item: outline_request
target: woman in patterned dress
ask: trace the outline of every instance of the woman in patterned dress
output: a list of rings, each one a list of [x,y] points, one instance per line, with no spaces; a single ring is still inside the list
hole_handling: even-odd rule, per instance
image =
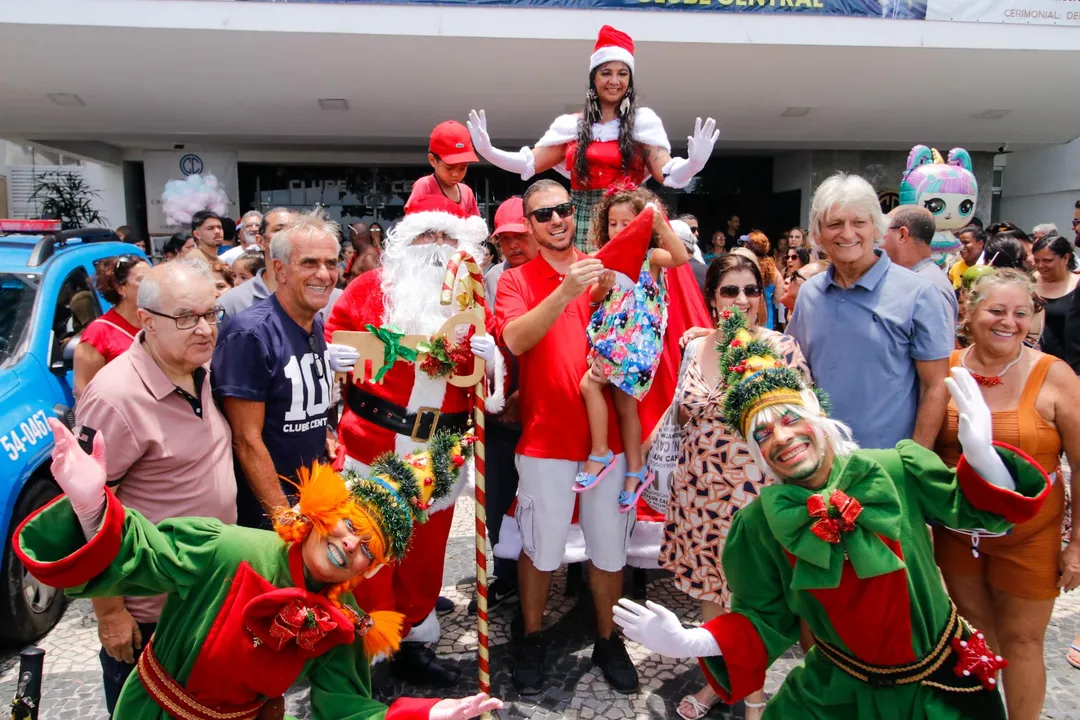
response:
[[[675,395],[684,429],[680,457],[673,478],[660,559],[661,566],[673,572],[676,587],[700,601],[705,622],[725,613],[731,597],[721,566],[722,546],[736,511],[756,499],[760,490],[768,481],[755,464],[744,441],[731,434],[725,426],[722,407],[725,392],[720,382],[716,344],[720,339],[718,330],[691,340],[686,349],[685,370]],[[810,382],[809,368],[793,338],[757,325],[765,287],[758,265],[738,253],[719,256],[708,268],[705,297],[714,322],[724,308],[736,306],[747,315],[757,335],[775,344],[784,362],[802,372]],[[696,694],[683,697],[677,711],[681,718],[696,720],[705,716],[719,699],[707,684]],[[746,697],[747,719],[756,720],[763,714],[766,699],[762,689]]]

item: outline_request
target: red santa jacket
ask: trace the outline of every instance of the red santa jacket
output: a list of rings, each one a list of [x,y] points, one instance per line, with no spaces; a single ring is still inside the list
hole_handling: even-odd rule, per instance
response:
[[[385,375],[381,383],[365,382],[357,386],[362,390],[414,413],[422,407],[437,408],[444,413],[457,413],[470,411],[468,388],[450,386],[445,379],[431,379],[410,363],[399,360]],[[328,342],[336,330],[364,331],[368,323],[378,327],[384,324],[385,305],[382,288],[382,270],[378,269],[363,274],[350,283],[335,304],[325,328]],[[367,465],[384,452],[393,451],[403,454],[424,447],[425,443],[414,442],[411,437],[385,429],[359,417],[347,405],[339,426],[339,438],[348,456]],[[494,330],[494,317],[489,313],[485,319],[489,334]]]

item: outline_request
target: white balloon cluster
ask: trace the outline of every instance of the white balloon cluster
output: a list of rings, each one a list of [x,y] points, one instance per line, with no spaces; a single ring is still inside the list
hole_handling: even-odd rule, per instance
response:
[[[227,214],[230,202],[225,190],[214,175],[191,174],[183,180],[171,180],[167,182],[161,197],[164,214],[168,225],[185,225],[190,223],[193,215],[204,210],[210,210],[220,215]]]

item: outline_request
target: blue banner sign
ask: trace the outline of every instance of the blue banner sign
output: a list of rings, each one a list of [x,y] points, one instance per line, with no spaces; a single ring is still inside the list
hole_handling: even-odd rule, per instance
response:
[[[542,7],[584,9],[641,9],[645,10],[670,9],[683,11],[815,15],[920,20],[926,18],[927,0],[283,0],[295,3],[354,4],[386,4],[507,7]]]

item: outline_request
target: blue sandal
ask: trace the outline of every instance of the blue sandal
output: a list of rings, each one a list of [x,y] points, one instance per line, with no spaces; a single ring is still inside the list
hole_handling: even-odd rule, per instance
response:
[[[603,456],[588,455],[588,459],[594,462],[600,463],[604,466],[599,473],[593,474],[582,471],[578,473],[575,479],[574,492],[579,493],[589,490],[596,486],[599,482],[611,469],[614,458],[614,453],[610,450]]]
[[[641,481],[636,491],[633,494],[624,490],[619,495],[620,513],[627,513],[636,508],[638,500],[647,487],[655,480],[655,475],[646,468],[636,472],[627,472],[625,477],[631,477],[636,478]]]

